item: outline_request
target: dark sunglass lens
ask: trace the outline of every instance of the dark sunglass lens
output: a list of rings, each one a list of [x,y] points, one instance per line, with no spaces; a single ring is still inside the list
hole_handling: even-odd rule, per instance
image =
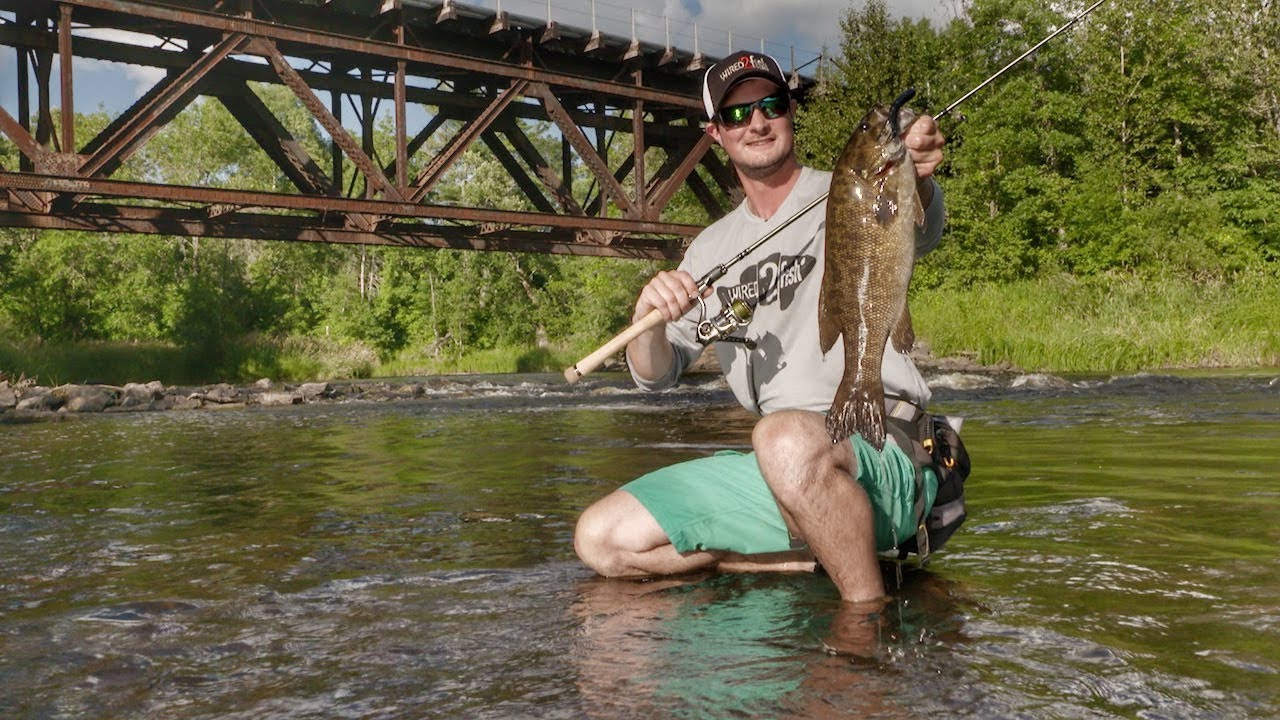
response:
[[[760,108],[767,119],[775,119],[785,114],[788,109],[788,104],[785,98],[781,95],[773,95],[759,101]]]
[[[745,104],[726,107],[722,111],[722,120],[729,125],[737,125],[746,121],[750,116],[754,108],[754,104]]]
[[[787,95],[780,93],[775,95],[771,95],[751,103],[729,106],[722,109],[720,113],[721,120],[726,126],[735,127],[746,123],[756,107],[760,108],[766,119],[775,119],[787,113],[789,109],[789,99]]]

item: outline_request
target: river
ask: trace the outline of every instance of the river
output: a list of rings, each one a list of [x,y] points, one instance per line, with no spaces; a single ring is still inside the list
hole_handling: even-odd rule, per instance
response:
[[[1273,371],[1067,379],[935,377],[935,410],[966,418],[963,433],[975,466],[967,488],[970,520],[924,570],[885,568],[894,599],[875,624],[848,618],[828,580],[811,574],[702,576],[643,583],[600,580],[578,564],[571,545],[575,516],[589,503],[646,470],[725,447],[746,448],[753,422],[718,381],[703,381],[665,393],[641,394],[616,375],[593,376],[576,387],[543,375],[437,379],[422,400],[103,415],[0,427],[0,710],[2,718],[844,718],[1280,718],[1280,383]],[[863,645],[853,655],[827,652],[851,635]]]

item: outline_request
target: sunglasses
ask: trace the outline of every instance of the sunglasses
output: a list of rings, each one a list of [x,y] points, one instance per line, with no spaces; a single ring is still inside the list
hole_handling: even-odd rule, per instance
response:
[[[786,115],[790,108],[790,99],[788,94],[784,92],[779,92],[760,99],[754,102],[723,107],[718,114],[721,124],[727,127],[738,127],[748,123],[754,111],[758,107],[766,119],[771,120]]]

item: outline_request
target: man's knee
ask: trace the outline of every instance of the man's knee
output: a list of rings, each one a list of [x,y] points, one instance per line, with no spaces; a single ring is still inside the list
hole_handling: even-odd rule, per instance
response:
[[[822,491],[821,484],[830,480],[839,470],[842,477],[847,477],[852,471],[853,456],[848,443],[833,444],[829,440],[821,414],[807,411],[783,411],[764,416],[753,431],[752,442],[760,467],[771,490],[784,507],[789,507],[800,495]]]
[[[822,427],[820,415],[812,412],[790,410],[773,413],[762,418],[754,427],[752,439],[753,447],[759,457],[762,453],[768,458],[778,457],[793,461],[803,459],[814,452],[814,432]]]
[[[577,522],[574,535],[574,548],[582,562],[600,575],[607,577],[621,577],[631,575],[635,572],[628,560],[632,553],[646,549],[635,536],[637,512],[647,513],[639,502],[627,492],[616,491],[585,509]]]

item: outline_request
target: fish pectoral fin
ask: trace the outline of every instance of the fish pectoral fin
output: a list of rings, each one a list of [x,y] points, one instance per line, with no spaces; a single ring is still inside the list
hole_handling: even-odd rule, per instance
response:
[[[894,328],[890,336],[893,348],[898,351],[904,353],[910,352],[914,346],[915,336],[909,307],[904,304],[903,312],[898,322]]]
[[[925,225],[926,219],[926,212],[921,200],[918,189],[918,187],[914,195],[914,222],[916,227],[921,228]]]
[[[887,193],[883,192],[877,196],[873,206],[874,215],[877,223],[883,227],[887,227],[892,224],[898,214],[899,209],[897,199]]]

